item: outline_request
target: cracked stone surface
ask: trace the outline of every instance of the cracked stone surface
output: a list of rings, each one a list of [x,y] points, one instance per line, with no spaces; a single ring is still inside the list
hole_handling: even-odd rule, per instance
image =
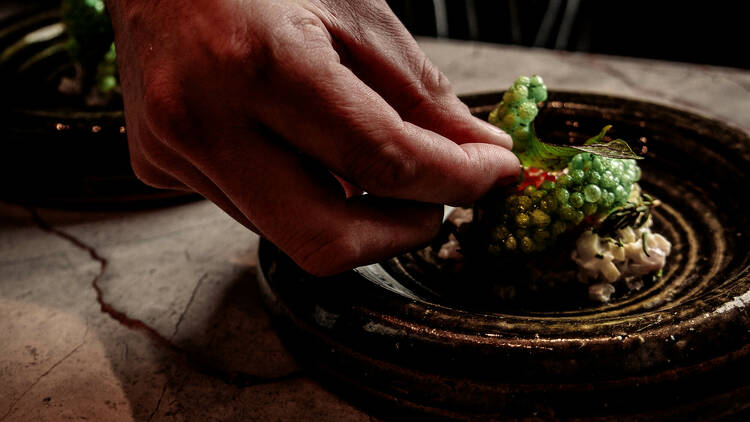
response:
[[[320,386],[286,353],[262,307],[255,285],[255,253],[258,238],[206,201],[149,210],[120,212],[86,212],[33,209],[0,202],[0,422],[85,420],[112,421],[184,421],[309,420],[362,421],[375,419]],[[668,104],[725,121],[741,128],[750,129],[750,72],[744,70],[456,42],[420,39],[423,49],[452,82],[457,94],[505,89],[519,74],[542,74],[550,88],[604,93]]]

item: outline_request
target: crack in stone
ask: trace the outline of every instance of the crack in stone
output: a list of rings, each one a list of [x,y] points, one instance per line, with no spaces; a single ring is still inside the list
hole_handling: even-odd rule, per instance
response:
[[[85,243],[73,235],[52,226],[43,219],[34,208],[26,207],[27,210],[38,227],[44,231],[65,239],[76,247],[87,252],[91,258],[100,263],[100,271],[92,280],[91,285],[96,293],[96,299],[100,306],[100,310],[129,329],[144,331],[153,339],[170,350],[185,357],[188,365],[198,372],[218,379],[228,384],[241,388],[259,385],[267,385],[303,377],[303,370],[296,370],[280,376],[272,377],[262,377],[242,372],[231,372],[213,365],[206,359],[181,348],[165,337],[156,330],[139,319],[133,318],[104,301],[102,291],[98,283],[105,273],[108,263],[107,259],[98,253],[95,248]],[[186,312],[192,301],[199,285],[197,285],[185,310]],[[0,420],[2,422],[9,414],[5,414]],[[202,281],[206,274],[198,284]]]
[[[47,370],[43,373],[25,390],[14,400],[11,403],[6,413],[0,418],[0,422],[4,421],[7,417],[11,416],[14,412],[16,404],[29,392],[44,378],[48,375],[55,369],[74,354],[85,344],[89,329],[88,325],[86,325],[86,329],[84,333],[83,338],[79,344],[77,345],[69,352],[55,363]]]
[[[169,382],[165,382],[155,408],[151,413],[147,420],[148,422],[152,421],[153,418],[158,411],[160,407],[163,398],[167,389],[168,383]]]
[[[204,273],[200,278],[193,290],[189,299],[189,300],[175,325],[172,335],[170,336],[170,340],[174,338],[177,334],[180,326],[187,312],[190,308],[195,299],[197,292],[201,286],[204,280],[208,277],[208,273]]]
[[[26,208],[33,219],[42,230],[62,238],[68,241],[78,248],[87,252],[93,260],[97,261],[100,265],[100,271],[93,279],[91,284],[96,293],[96,299],[100,306],[101,311],[105,313],[128,328],[143,330],[156,339],[163,343],[172,344],[160,334],[160,333],[140,320],[132,318],[105,302],[103,298],[103,293],[98,283],[103,276],[108,265],[107,259],[100,255],[95,248],[85,243],[73,235],[52,226],[41,218],[37,211],[32,208]]]

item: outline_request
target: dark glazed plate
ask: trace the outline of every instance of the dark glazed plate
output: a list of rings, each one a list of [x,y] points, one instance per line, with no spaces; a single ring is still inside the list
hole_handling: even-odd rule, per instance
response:
[[[746,413],[750,405],[750,312],[749,201],[750,171],[750,135],[723,123],[665,106],[609,96],[553,91],[536,121],[544,140],[595,135],[604,124],[613,124],[612,136],[648,142],[647,159],[641,162],[644,189],[665,203],[655,214],[655,227],[674,244],[663,279],[633,294],[619,297],[604,305],[560,296],[558,301],[524,302],[459,299],[439,287],[447,281],[471,288],[472,278],[446,277],[416,251],[323,280],[309,276],[269,242],[262,240],[259,250],[259,283],[282,335],[294,353],[334,387],[376,411],[407,411],[459,419],[492,419],[537,418],[599,420],[719,419]],[[476,115],[484,117],[500,99],[499,92],[463,97]]]
[[[66,96],[57,91],[60,80],[75,73],[72,61],[65,47],[67,39],[59,14],[60,1],[47,1],[38,3],[13,0],[2,6],[0,19],[0,199],[36,205],[63,207],[129,208],[197,198],[196,194],[153,188],[139,181],[131,169],[122,103],[117,97],[105,106],[87,106],[81,96]]]

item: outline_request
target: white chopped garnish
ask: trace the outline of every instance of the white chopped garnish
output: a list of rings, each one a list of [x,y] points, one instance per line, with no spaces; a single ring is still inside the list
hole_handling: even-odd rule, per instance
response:
[[[611,295],[615,292],[615,288],[609,283],[598,283],[590,285],[588,290],[590,299],[595,301],[604,302],[609,302]]]
[[[640,290],[643,286],[642,276],[655,272],[663,268],[666,262],[666,257],[671,253],[671,243],[661,235],[651,232],[652,221],[650,219],[640,228],[627,227],[618,231],[616,239],[602,238],[591,230],[586,231],[580,235],[576,243],[576,247],[571,256],[579,268],[579,280],[588,283],[597,283],[590,287],[589,293],[592,298],[609,297],[614,291],[614,287],[610,284],[624,279],[626,287],[630,290]],[[605,295],[610,289],[602,287],[602,283],[612,287],[613,291]],[[643,243],[644,238],[646,242],[645,251]]]
[[[618,232],[619,238],[621,238],[622,239],[623,243],[631,243],[636,241],[636,235],[632,227],[626,227],[624,228],[619,230]]]
[[[637,203],[640,202],[642,189],[638,183],[635,183],[632,188],[629,196],[627,200],[629,202]]]
[[[628,277],[624,279],[626,286],[629,290],[640,290],[644,285],[642,278],[638,277]]]
[[[447,219],[448,221],[452,223],[457,227],[459,227],[464,224],[471,223],[473,220],[473,208],[466,208],[456,207],[450,214]]]
[[[453,233],[449,234],[449,241],[442,245],[438,253],[438,257],[442,259],[462,260],[463,256],[460,252],[460,245]]]

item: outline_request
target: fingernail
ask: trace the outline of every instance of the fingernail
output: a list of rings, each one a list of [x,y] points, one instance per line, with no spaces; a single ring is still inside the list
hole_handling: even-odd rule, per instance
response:
[[[512,149],[512,139],[509,134],[492,124],[484,120],[475,117],[476,121],[480,122],[483,128],[487,129],[489,141],[504,147],[508,149]]]

